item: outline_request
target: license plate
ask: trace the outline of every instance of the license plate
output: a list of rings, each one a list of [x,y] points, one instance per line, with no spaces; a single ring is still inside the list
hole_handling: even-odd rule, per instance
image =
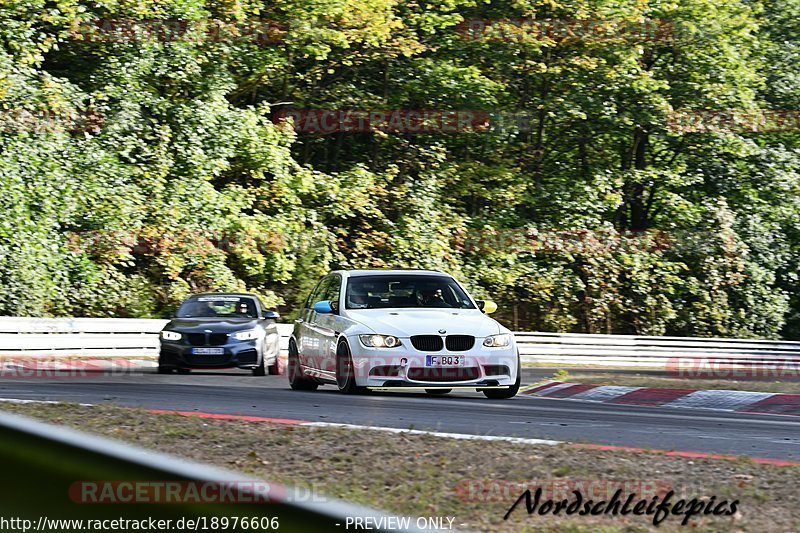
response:
[[[192,348],[192,354],[197,355],[224,355],[224,348]]]
[[[426,367],[459,367],[466,366],[466,359],[464,356],[438,355],[426,355]]]

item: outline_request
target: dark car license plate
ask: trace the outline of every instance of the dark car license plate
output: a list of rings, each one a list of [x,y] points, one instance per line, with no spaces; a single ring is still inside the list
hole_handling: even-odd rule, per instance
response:
[[[192,355],[224,355],[224,348],[192,348]]]
[[[438,355],[426,355],[426,367],[459,367],[466,366],[466,360],[464,356]]]

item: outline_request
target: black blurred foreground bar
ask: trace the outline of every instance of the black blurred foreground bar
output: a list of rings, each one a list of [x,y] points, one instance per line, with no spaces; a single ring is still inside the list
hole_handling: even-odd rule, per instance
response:
[[[55,520],[68,519],[99,520],[130,519],[171,520],[172,527],[162,531],[267,531],[268,520],[277,516],[278,531],[346,531],[348,516],[351,526],[356,518],[369,521],[374,530],[388,530],[373,526],[387,523],[382,513],[308,492],[276,484],[267,484],[240,474],[184,460],[110,440],[0,412],[0,469],[2,476],[0,495],[0,528],[4,531],[24,531],[12,526],[11,519],[30,520],[31,531],[87,531],[85,521],[81,530],[74,524],[56,524]],[[83,500],[82,487],[137,482],[144,486],[158,486],[162,481],[177,482],[183,486],[202,486],[204,482],[218,483],[221,488],[235,486],[237,494],[251,486],[269,487],[269,501],[265,503],[230,503],[186,501],[179,503],[88,503]],[[201,519],[193,528],[175,529],[179,519]],[[250,517],[247,526],[233,527],[234,517]],[[227,519],[228,528],[222,528],[219,520]],[[113,528],[118,531],[134,529]],[[212,529],[215,517],[217,527]],[[247,495],[238,500],[248,500]]]

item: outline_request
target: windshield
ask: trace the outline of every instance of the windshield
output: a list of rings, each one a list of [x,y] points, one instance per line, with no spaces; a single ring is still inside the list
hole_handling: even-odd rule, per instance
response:
[[[216,317],[229,318],[258,318],[257,307],[253,298],[233,296],[201,296],[188,298],[180,307],[176,314],[177,318],[212,318]]]
[[[408,275],[378,275],[355,277],[348,280],[346,292],[346,309],[402,308],[444,308],[475,309],[468,296],[451,277],[443,276]]]

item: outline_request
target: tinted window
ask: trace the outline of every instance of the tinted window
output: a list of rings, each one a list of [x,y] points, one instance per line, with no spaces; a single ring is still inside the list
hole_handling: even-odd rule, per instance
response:
[[[329,277],[325,277],[320,281],[316,287],[309,296],[309,297],[306,303],[306,308],[311,308],[316,303],[325,299],[322,297],[329,283],[330,279]]]
[[[326,283],[323,294],[321,294],[320,300],[327,300],[333,302],[334,308],[338,305],[341,289],[341,277],[337,275],[333,275]]]
[[[475,308],[466,294],[451,277],[443,276],[408,275],[377,275],[348,278],[345,303],[347,309],[400,308]]]
[[[175,315],[179,318],[212,318],[216,317],[229,318],[258,318],[258,310],[255,300],[249,297],[230,296],[220,295],[197,296],[187,299],[181,306]]]

